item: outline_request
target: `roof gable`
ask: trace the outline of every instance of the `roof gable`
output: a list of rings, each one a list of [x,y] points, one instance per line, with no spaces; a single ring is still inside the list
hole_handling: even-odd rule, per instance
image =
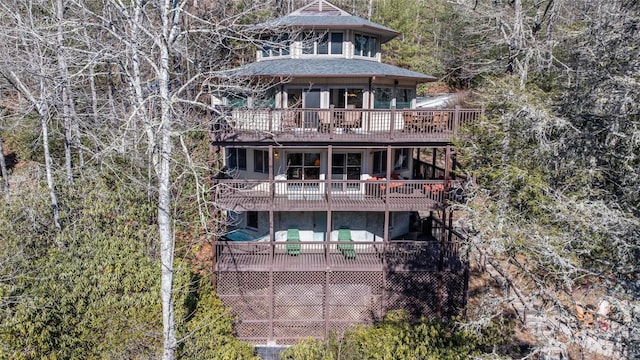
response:
[[[338,29],[351,29],[379,35],[382,43],[386,42],[396,37],[399,33],[394,30],[384,26],[350,14],[325,0],[314,0],[313,2],[282,17],[268,21],[264,23],[255,25],[249,29],[259,31],[272,30],[284,27],[289,27],[301,29],[315,29],[319,30]]]
[[[312,15],[327,16],[350,16],[350,14],[334,5],[324,0],[317,0],[289,14],[295,16],[308,16]]]

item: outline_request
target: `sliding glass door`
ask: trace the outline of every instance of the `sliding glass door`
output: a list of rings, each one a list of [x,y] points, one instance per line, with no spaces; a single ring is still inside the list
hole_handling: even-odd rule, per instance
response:
[[[332,191],[359,191],[359,183],[362,167],[362,155],[359,153],[349,153],[339,154],[332,154],[332,180],[357,180],[353,182],[341,182],[332,184]]]

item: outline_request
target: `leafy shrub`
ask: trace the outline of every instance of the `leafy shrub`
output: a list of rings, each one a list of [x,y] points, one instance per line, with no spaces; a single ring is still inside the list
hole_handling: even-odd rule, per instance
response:
[[[510,341],[512,334],[511,327],[503,323],[491,323],[483,328],[477,333],[463,330],[457,327],[455,322],[423,319],[418,324],[411,324],[403,311],[391,311],[380,324],[367,326],[359,325],[345,332],[341,339],[334,335],[326,341],[307,339],[286,350],[281,354],[281,358],[286,360],[345,359],[432,359],[436,360],[449,359],[464,359],[494,352],[495,349]]]
[[[157,254],[157,226],[155,222],[155,209],[146,194],[118,181],[99,176],[89,179],[77,179],[77,188],[61,189],[65,228],[57,233],[52,225],[46,192],[27,189],[0,208],[0,226],[4,229],[0,246],[0,358],[23,359],[43,359],[66,358],[144,359],[159,358],[162,349],[162,323],[160,293],[160,265]],[[182,345],[183,358],[230,359],[252,359],[253,348],[232,338],[231,318],[209,288],[192,281],[191,264],[177,259],[174,266],[175,311],[176,329],[185,339]]]

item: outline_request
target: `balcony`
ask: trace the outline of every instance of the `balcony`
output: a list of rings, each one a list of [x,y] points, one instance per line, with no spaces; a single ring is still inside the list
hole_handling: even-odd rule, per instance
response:
[[[396,272],[415,271],[437,271],[441,265],[441,270],[457,272],[463,269],[464,263],[460,253],[461,241],[442,241],[371,241],[367,242],[359,241],[351,242],[355,256],[347,257],[340,250],[340,241],[287,242],[216,242],[216,271],[288,271],[341,271],[392,271]],[[300,250],[294,255],[286,249],[294,244]]]
[[[446,190],[452,186],[458,186],[454,181],[446,183],[442,180],[298,180],[253,180],[225,179],[219,181],[217,193],[217,204],[227,210],[236,211],[325,211],[329,209],[335,211],[422,211],[439,209],[444,202]]]
[[[373,141],[382,142],[447,142],[458,132],[461,126],[472,122],[480,117],[482,110],[476,109],[457,109],[434,110],[412,109],[306,109],[230,109],[214,124],[213,129],[215,141],[232,143],[237,142],[301,142],[369,142]]]

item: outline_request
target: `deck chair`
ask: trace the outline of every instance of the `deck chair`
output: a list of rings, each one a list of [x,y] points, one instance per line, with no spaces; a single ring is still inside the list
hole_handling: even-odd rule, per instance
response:
[[[412,132],[418,132],[419,128],[419,119],[416,113],[406,111],[408,112],[403,112],[403,116],[404,126],[403,130],[406,132],[414,133]]]
[[[340,126],[346,129],[358,128],[360,127],[361,113],[360,111],[345,111]]]
[[[287,233],[287,237],[286,242],[293,242],[286,245],[287,254],[293,256],[300,255],[301,251],[301,247],[300,240],[299,230],[295,228],[291,229],[288,229]]]
[[[356,253],[351,235],[351,229],[339,229],[338,236],[338,243],[339,241],[338,247],[339,251],[343,254],[346,259],[352,259],[356,257]]]
[[[328,110],[321,110],[323,111],[318,111],[319,131],[324,133],[329,132],[329,131],[331,127],[331,119],[332,113]]]

